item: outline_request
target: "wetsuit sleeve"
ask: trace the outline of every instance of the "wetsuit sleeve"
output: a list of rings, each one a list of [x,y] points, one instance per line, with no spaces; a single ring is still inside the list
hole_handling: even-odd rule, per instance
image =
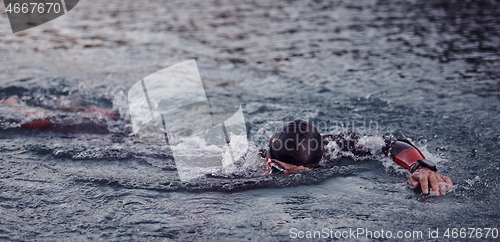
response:
[[[412,172],[417,168],[422,166],[430,169],[436,171],[435,165],[431,162],[425,159],[425,156],[412,143],[407,140],[401,139],[398,140],[392,137],[365,135],[350,130],[334,134],[323,136],[324,154],[325,158],[332,160],[336,160],[344,157],[351,158],[356,160],[361,159],[379,159],[383,157],[390,157],[395,163]]]
[[[324,154],[325,158],[332,160],[337,160],[345,157],[355,159],[369,159],[367,158],[377,159],[383,157],[390,157],[391,148],[397,140],[391,137],[368,135],[349,130],[342,132],[323,136]]]

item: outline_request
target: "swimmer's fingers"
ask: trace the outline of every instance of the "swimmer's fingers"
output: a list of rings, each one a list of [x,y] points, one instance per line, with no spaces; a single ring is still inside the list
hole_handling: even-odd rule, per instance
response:
[[[435,183],[431,185],[432,189],[432,190],[436,196],[442,195],[446,195],[446,183],[443,178],[443,176],[437,173],[430,175],[434,178],[433,180]]]
[[[430,190],[432,190],[432,195],[438,196],[440,195],[439,186],[439,182],[438,178],[435,174],[431,173],[428,173],[428,179],[430,187]],[[425,193],[423,194],[427,194],[429,193]]]
[[[427,172],[424,172],[421,179],[422,192],[425,194],[429,194],[430,190],[435,191],[437,191],[436,187],[438,186],[438,182],[435,176],[432,175]],[[425,186],[422,182],[422,180],[425,181]],[[435,193],[434,195],[439,195],[439,193]]]
[[[410,176],[409,183],[413,188],[417,188],[420,186],[422,191],[424,194],[428,194],[429,192],[429,174],[425,171],[429,169],[421,168],[419,168]]]
[[[447,188],[449,188],[451,190],[455,189],[454,188],[450,178],[446,176],[436,173],[438,175],[439,185],[439,191],[441,195],[446,195]]]
[[[418,188],[420,186],[424,194],[429,194],[429,191],[432,190],[432,195],[438,196],[441,195],[446,195],[447,186],[449,189],[453,189],[453,183],[449,177],[445,176],[426,168],[420,168],[411,175],[409,180],[409,184],[414,188]]]
[[[449,177],[447,176],[442,175],[443,178],[449,189],[452,190],[454,189],[454,187],[453,183]]]
[[[430,171],[429,172],[429,181],[432,181],[431,186],[431,188],[434,194],[432,194],[437,196],[442,195],[446,195],[447,189],[448,187],[451,191],[453,188],[453,183],[452,183],[450,178],[446,176],[440,174],[436,172]]]
[[[411,187],[415,189],[418,188],[420,184],[419,185],[418,179],[415,179],[416,176],[411,175],[408,181],[408,182]]]

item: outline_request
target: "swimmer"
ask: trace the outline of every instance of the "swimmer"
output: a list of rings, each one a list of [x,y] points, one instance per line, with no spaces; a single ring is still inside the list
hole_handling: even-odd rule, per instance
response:
[[[20,123],[20,128],[35,129],[39,129],[48,127],[53,124],[57,118],[52,114],[48,110],[36,107],[31,107],[26,104],[16,96],[13,96],[0,100],[0,105],[8,107],[14,110],[25,117],[28,121]],[[56,109],[68,112],[78,113],[80,112],[88,115],[91,117],[96,117],[100,116],[107,117],[117,120],[119,116],[116,112],[106,109],[93,106],[87,107],[79,105],[76,105],[68,100],[66,96],[54,96],[55,101],[52,106],[47,106],[46,108]],[[104,124],[91,120],[87,117],[82,120],[82,124],[86,122],[93,125],[103,126]],[[79,100],[75,103],[81,103],[83,100]]]
[[[303,171],[309,171],[320,167],[319,162],[323,157],[327,160],[331,159],[331,154],[335,152],[341,152],[343,157],[354,158],[365,158],[379,154],[389,157],[397,164],[411,172],[408,182],[414,189],[420,187],[424,194],[445,195],[447,189],[453,189],[453,183],[449,177],[439,174],[434,163],[426,158],[409,140],[398,140],[388,137],[364,135],[351,131],[335,134],[321,136],[314,126],[302,120],[296,120],[284,125],[274,133],[270,140],[268,149],[260,154],[266,159],[268,166],[267,173],[280,173],[288,175]],[[21,128],[36,129],[43,128],[53,124],[53,119],[48,112],[42,111],[38,108],[29,107],[14,96],[0,100],[0,104],[15,108],[19,112],[32,119],[32,121],[21,124]],[[69,112],[79,112],[118,119],[118,114],[110,110],[94,107],[62,105],[65,100],[65,96],[56,97],[56,108]],[[377,151],[363,146],[363,141],[369,138],[379,138],[384,144]],[[91,120],[91,124],[101,126],[103,124],[97,124]]]
[[[353,131],[347,131],[335,134],[321,136],[314,126],[305,121],[299,120],[295,120],[284,125],[275,132],[270,139],[267,150],[262,150],[261,154],[267,161],[267,173],[279,173],[288,175],[303,171],[309,171],[319,167],[320,160],[324,157],[328,160],[332,159],[331,154],[340,152],[342,157],[353,158],[365,158],[375,155],[381,155],[389,157],[397,164],[410,172],[410,176],[408,182],[410,186],[416,189],[420,187],[424,194],[430,194],[438,196],[446,194],[447,189],[453,189],[453,184],[450,178],[436,172],[437,170],[436,165],[425,157],[412,143],[407,140],[381,136],[363,135]],[[363,147],[368,139],[377,139],[382,141],[379,147],[375,149],[372,147]]]

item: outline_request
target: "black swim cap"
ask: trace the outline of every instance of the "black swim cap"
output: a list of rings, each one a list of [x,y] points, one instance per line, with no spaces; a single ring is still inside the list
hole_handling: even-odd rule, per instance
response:
[[[318,164],[321,159],[323,152],[322,138],[316,128],[307,122],[302,120],[296,120],[286,124],[276,131],[271,138],[269,143],[270,153],[270,157],[289,164],[308,166]]]

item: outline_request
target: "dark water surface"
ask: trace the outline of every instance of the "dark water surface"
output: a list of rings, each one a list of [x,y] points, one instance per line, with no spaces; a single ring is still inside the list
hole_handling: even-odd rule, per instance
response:
[[[454,240],[443,236],[447,228],[500,228],[499,190],[500,96],[500,3],[496,1],[181,1],[84,0],[68,14],[47,24],[13,35],[4,12],[0,26],[0,99],[16,94],[32,107],[65,117],[66,126],[38,131],[18,129],[20,119],[13,110],[0,109],[0,239],[12,241],[36,240],[45,241],[92,240],[133,241],[158,240],[205,241],[289,241],[291,229],[306,230],[365,228],[374,231],[423,231],[423,239],[428,241],[428,229],[439,229],[440,237],[432,241]],[[168,66],[194,58],[197,62],[208,95],[225,95],[237,98],[242,102],[251,144],[246,166],[240,170],[208,177],[188,183],[179,182],[170,154],[165,147],[139,143],[133,136],[127,108],[126,91],[139,79]],[[255,151],[263,147],[275,128],[284,122],[298,118],[325,125],[318,127],[323,134],[349,128],[374,134],[409,138],[438,164],[439,171],[454,180],[456,190],[443,197],[426,196],[406,185],[406,175],[394,170],[387,162],[342,160],[336,167],[286,178],[254,176],[260,165]],[[53,110],[53,95],[66,95],[72,100],[85,100],[84,104],[113,109],[121,114],[118,120]],[[353,241],[391,240],[360,237]]]

